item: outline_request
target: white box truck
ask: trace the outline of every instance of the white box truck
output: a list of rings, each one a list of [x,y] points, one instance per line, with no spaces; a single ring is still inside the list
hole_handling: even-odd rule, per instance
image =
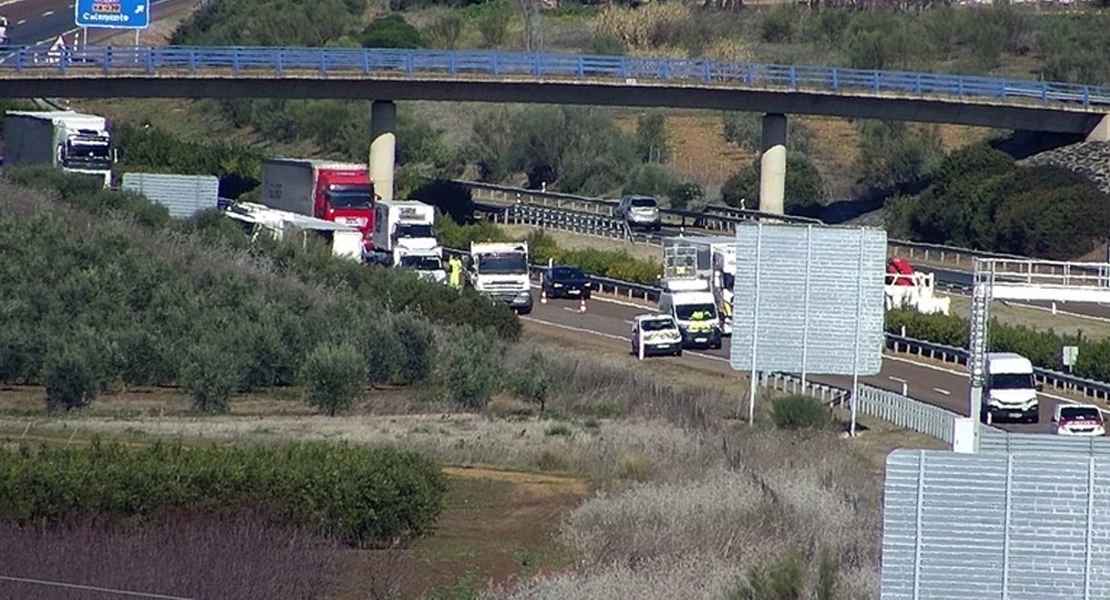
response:
[[[49,165],[62,169],[66,172],[93,175],[102,179],[105,189],[111,185],[111,170],[114,159],[113,141],[110,122],[102,117],[69,111],[8,111],[5,115],[4,136],[5,164],[13,166]]]
[[[435,208],[428,204],[414,200],[378,200],[375,209],[372,248],[367,257],[369,261],[391,266],[414,269],[422,278],[445,283],[447,277],[443,262],[443,250],[434,234]]]
[[[440,245],[433,231],[435,212],[434,206],[414,200],[379,200],[375,208],[373,236],[373,252],[377,261],[395,265],[399,264],[399,257],[408,251],[437,249]]]
[[[709,286],[707,290],[713,296],[722,336],[732,336],[732,326],[734,286],[736,270],[736,241],[734,237],[714,236],[682,237],[663,238],[663,249],[664,279],[703,278]]]
[[[528,244],[524,242],[496,243],[492,242],[480,243],[472,243],[469,256],[467,258],[467,280],[473,289],[493,299],[504,302],[520,314],[529,314],[533,308],[533,300],[529,273]]]

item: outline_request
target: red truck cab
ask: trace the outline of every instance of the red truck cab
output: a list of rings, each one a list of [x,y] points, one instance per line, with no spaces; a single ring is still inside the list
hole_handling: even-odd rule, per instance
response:
[[[376,198],[367,165],[312,159],[282,158],[267,158],[262,161],[262,188],[261,203],[272,208],[354,226],[362,232],[364,249],[371,251]]]
[[[351,169],[340,167],[320,167],[317,171],[314,202],[315,216],[322,219],[356,226],[363,232],[365,249],[370,251],[374,226],[374,214],[375,202],[374,187],[365,168],[359,169]]]

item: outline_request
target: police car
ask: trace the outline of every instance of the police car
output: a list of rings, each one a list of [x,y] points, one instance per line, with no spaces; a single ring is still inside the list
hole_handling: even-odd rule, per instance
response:
[[[678,325],[671,316],[664,314],[642,314],[635,317],[632,323],[631,338],[631,349],[633,354],[641,358],[649,356],[662,355],[682,356],[683,337]]]

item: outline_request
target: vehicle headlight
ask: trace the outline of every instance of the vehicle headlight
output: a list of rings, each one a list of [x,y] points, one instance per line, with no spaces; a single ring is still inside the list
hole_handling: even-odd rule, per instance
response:
[[[553,286],[556,287],[563,287],[563,284],[559,283],[553,283]]]

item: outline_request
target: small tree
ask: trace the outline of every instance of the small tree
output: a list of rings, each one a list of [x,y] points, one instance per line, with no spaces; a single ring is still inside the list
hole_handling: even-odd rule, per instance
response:
[[[72,409],[87,406],[96,396],[100,390],[97,374],[87,358],[80,350],[67,347],[58,354],[50,358],[44,369],[43,378],[45,384],[46,402],[47,409],[51,411],[63,410],[67,412]]]
[[[372,386],[396,380],[398,369],[399,358],[405,350],[391,322],[383,322],[375,320],[368,323],[364,334],[366,338],[362,344],[363,350],[362,359],[366,365],[365,376],[366,382]]]
[[[477,27],[486,46],[494,48],[502,46],[506,42],[512,11],[505,0],[494,0],[486,2],[482,5],[484,9],[477,19]]]
[[[635,139],[637,151],[642,161],[661,164],[666,163],[668,159],[668,154],[664,114],[657,112],[653,112],[639,116]]]
[[[402,385],[409,385],[426,379],[432,371],[435,348],[435,337],[431,326],[408,313],[403,313],[394,319],[394,330],[402,351],[396,361],[396,368],[393,379],[395,383]]]
[[[325,342],[316,346],[307,356],[301,371],[301,378],[308,394],[309,403],[321,409],[329,416],[335,416],[337,412],[347,409],[356,398],[362,393],[367,375],[367,366],[356,347],[348,342],[333,343]]]
[[[525,401],[539,405],[541,413],[546,410],[546,402],[550,397],[552,389],[551,375],[547,367],[547,362],[542,355],[537,352],[532,352],[524,363],[517,368],[513,374],[511,380],[513,393]]]
[[[452,49],[456,47],[462,32],[463,22],[461,18],[456,14],[450,13],[442,16],[424,30],[424,37],[432,47]]]
[[[215,335],[205,337],[188,347],[182,364],[181,375],[182,386],[192,395],[192,409],[199,412],[222,413],[228,412],[231,395],[238,389],[244,378],[245,370],[245,362],[241,350],[230,345]]]
[[[667,193],[672,208],[680,210],[684,210],[690,207],[690,205],[704,200],[704,191],[701,186],[695,183],[686,182],[674,184]]]
[[[443,381],[446,400],[471,408],[483,408],[497,388],[500,381],[500,361],[502,350],[499,340],[486,330],[465,327],[459,329],[453,338],[448,350],[444,366]]]
[[[419,31],[405,20],[403,16],[395,14],[375,18],[362,32],[360,36],[360,41],[363,47],[372,48],[402,48],[411,49],[423,47],[424,43]]]
[[[819,171],[806,155],[788,151],[784,191],[784,207],[786,214],[807,214],[820,207],[820,201],[825,198],[824,182]],[[758,207],[761,175],[761,162],[757,158],[750,167],[736,174],[726,181],[721,190],[722,199],[726,204],[739,207],[742,199],[746,199],[744,208],[753,209]]]

